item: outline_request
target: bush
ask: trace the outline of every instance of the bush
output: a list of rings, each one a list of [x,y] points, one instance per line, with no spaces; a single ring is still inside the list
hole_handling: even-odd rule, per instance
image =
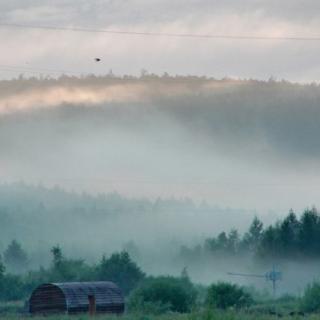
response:
[[[23,283],[20,277],[16,275],[12,275],[8,274],[3,277],[0,283],[0,300],[3,301],[13,301],[20,300],[24,298],[24,290]]]
[[[135,290],[131,295],[129,301],[129,308],[131,311],[148,313],[163,313],[168,311],[179,312],[190,312],[196,300],[196,290],[188,278],[180,277],[182,278],[177,278],[169,276],[162,276],[160,277],[151,277],[145,280],[140,287]]]
[[[302,307],[303,311],[308,312],[313,312],[320,311],[320,284],[317,282],[311,283],[313,284],[308,285],[304,293],[304,295],[302,299]]]
[[[116,253],[112,254],[110,258],[103,257],[99,264],[97,268],[97,279],[102,280],[113,281],[122,289],[125,295],[126,295],[140,283],[144,279],[145,275],[135,262],[131,260],[130,256],[127,252],[123,251],[124,252]]]
[[[221,309],[226,309],[230,307],[239,308],[250,306],[253,302],[251,295],[245,292],[243,288],[239,287],[236,285],[221,282],[217,284],[212,284],[208,289],[206,302],[208,306]]]

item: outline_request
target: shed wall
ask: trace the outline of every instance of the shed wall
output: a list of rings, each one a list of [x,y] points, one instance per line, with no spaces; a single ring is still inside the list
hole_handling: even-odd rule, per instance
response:
[[[48,313],[62,313],[67,311],[66,301],[65,296],[62,290],[58,287],[54,285],[50,284],[46,284],[37,288],[33,293],[30,299],[29,306],[30,312],[33,313],[47,314]]]

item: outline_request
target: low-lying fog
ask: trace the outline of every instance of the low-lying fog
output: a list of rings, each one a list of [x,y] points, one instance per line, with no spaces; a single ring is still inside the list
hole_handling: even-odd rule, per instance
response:
[[[236,228],[241,234],[246,231],[254,215],[258,215],[267,225],[286,215],[291,207],[298,212],[309,206],[319,205],[320,191],[317,186],[320,171],[318,159],[320,152],[319,127],[320,111],[319,107],[320,87],[314,84],[306,85],[272,81],[268,82],[212,79],[189,77],[170,77],[166,75],[137,78],[97,77],[48,79],[23,79],[0,82],[0,229],[1,252],[12,239],[21,241],[37,265],[48,263],[50,247],[59,242],[68,256],[85,258],[95,262],[102,254],[130,247],[142,267],[149,273],[180,273],[186,262],[178,258],[181,244],[192,248],[202,243],[205,238]],[[239,260],[205,258],[186,266],[194,281],[206,283],[219,279],[231,279],[226,275],[226,271],[253,272],[265,273],[272,265],[254,265],[250,256]],[[283,290],[299,291],[318,274],[318,262],[299,262],[287,264],[282,261],[280,266],[284,271]],[[240,278],[231,278],[242,283],[251,281]],[[254,284],[264,285],[264,281],[258,280]]]

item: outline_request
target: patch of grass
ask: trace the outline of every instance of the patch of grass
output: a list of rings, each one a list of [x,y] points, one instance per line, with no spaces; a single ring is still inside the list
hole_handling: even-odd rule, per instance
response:
[[[204,310],[204,311],[195,313],[187,314],[171,313],[163,315],[150,315],[128,314],[120,317],[107,315],[95,316],[94,319],[99,320],[274,320],[279,318],[274,315],[264,315],[250,314],[242,312],[226,311]],[[86,315],[69,316],[63,315],[54,315],[56,316],[40,317],[32,317],[31,320],[92,320],[93,318]],[[294,316],[285,316],[280,319],[287,320],[297,320],[301,319],[314,320],[318,320],[320,315],[311,315],[303,317],[296,315]],[[27,316],[19,315],[12,315],[12,314],[0,318],[6,320],[14,320],[31,319]]]
[[[24,312],[24,303],[20,301],[16,301],[18,302],[1,302],[0,305],[0,316],[2,319],[4,315],[8,315],[9,314],[14,315],[12,316],[18,315]]]

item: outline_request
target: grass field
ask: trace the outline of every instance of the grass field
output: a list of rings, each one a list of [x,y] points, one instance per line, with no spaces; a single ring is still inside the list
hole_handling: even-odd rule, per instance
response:
[[[295,320],[301,319],[316,320],[320,319],[320,314],[306,315],[300,315],[296,313],[292,315],[289,314],[293,310],[298,310],[296,305],[293,303],[288,303],[274,304],[273,307],[275,307],[277,311],[275,314],[271,314],[270,303],[266,304],[257,305],[247,311],[233,311],[205,310],[182,314],[178,313],[168,313],[160,315],[134,314],[127,313],[122,316],[104,315],[97,315],[93,317],[99,320],[150,320],[270,320],[274,319]],[[88,320],[93,318],[88,315],[82,314],[69,316],[65,315],[39,316],[30,316],[23,313],[23,302],[11,302],[9,303],[0,303],[0,319],[9,320],[20,320],[24,319],[41,320]]]
[[[299,314],[289,315],[289,313],[267,314],[252,310],[249,312],[229,311],[207,310],[199,311],[186,314],[175,313],[171,313],[160,315],[132,314],[124,314],[123,316],[103,315],[97,315],[93,317],[100,320],[143,320],[263,320],[282,319],[286,320],[303,319],[316,320],[320,319],[320,314],[308,315],[297,315]],[[38,316],[31,316],[21,313],[21,311],[14,311],[14,305],[12,308],[2,309],[2,313],[0,315],[0,319],[11,320],[33,319],[34,320],[81,320],[93,319],[89,315],[83,314],[70,316],[66,315]]]
[[[204,313],[184,314],[171,314],[155,316],[143,315],[125,315],[120,317],[123,320],[265,320],[278,319],[279,317],[275,315],[262,315],[241,313],[229,312],[202,312]],[[64,320],[68,319],[81,320],[91,319],[93,318],[86,315],[67,316],[63,315],[60,316],[56,315],[57,316],[41,317],[32,317],[32,319],[37,320]],[[286,316],[280,318],[285,320],[300,319],[318,320],[320,316],[318,315],[300,316],[296,315],[294,316]],[[11,320],[15,320],[26,319],[30,318],[29,316],[17,315],[2,315],[0,319]],[[107,320],[119,320],[119,317],[106,315],[102,316],[95,316],[96,319]]]

